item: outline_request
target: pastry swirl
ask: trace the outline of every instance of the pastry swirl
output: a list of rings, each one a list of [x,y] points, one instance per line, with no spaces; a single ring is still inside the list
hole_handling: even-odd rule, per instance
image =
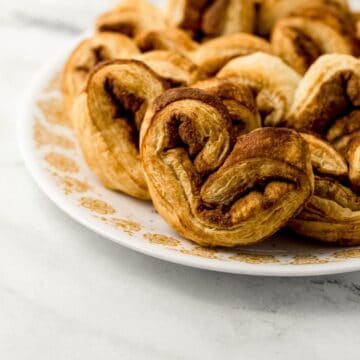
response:
[[[162,29],[167,25],[164,17],[159,10],[146,0],[123,0],[120,4],[110,11],[106,12],[97,19],[96,24],[97,31],[102,32],[110,32],[121,33],[133,38],[145,31],[158,29]]]
[[[245,33],[238,33],[236,34],[225,35],[208,41],[200,45],[197,50],[192,53],[192,59],[202,70],[208,77],[214,76],[225,64],[236,57],[248,55],[257,52],[263,52],[271,54],[272,52],[270,43],[263,39],[254,35]]]
[[[78,98],[74,106],[73,117],[74,127],[84,156],[90,167],[106,187],[117,190],[141,199],[148,199],[149,197],[138,150],[139,134],[142,121],[147,108],[151,101],[163,92],[166,88],[165,83],[144,63],[134,60],[119,60],[100,64],[90,76],[86,92]]]
[[[211,37],[240,32],[252,32],[254,27],[255,13],[255,6],[253,0],[198,0],[194,1],[188,0],[169,0],[168,5],[168,18],[170,23],[174,26],[190,31],[196,38]]]
[[[268,36],[279,19],[292,15],[299,15],[299,14],[310,17],[323,17],[324,11],[328,14],[333,9],[338,13],[343,12],[348,13],[349,8],[346,0],[267,0],[261,0],[259,10],[257,22],[257,31],[261,36]],[[332,24],[335,23],[332,16]],[[337,24],[339,24],[339,20],[336,20]]]
[[[67,61],[63,72],[62,81],[62,90],[66,109],[69,113],[75,98],[85,89],[88,80],[89,74],[94,67],[99,63],[103,61],[107,61],[122,58],[126,59],[135,56],[139,54],[139,50],[133,41],[124,35],[104,32],[104,33],[97,34],[90,38],[83,40],[72,53]]]
[[[310,155],[306,142],[294,131],[280,128],[264,128],[255,130],[248,134],[236,138],[233,132],[231,118],[226,108],[219,98],[199,89],[181,88],[167,91],[156,99],[147,114],[141,130],[141,153],[148,186],[155,207],[167,222],[183,236],[202,245],[211,246],[235,246],[259,242],[275,232],[300,210],[313,191],[313,176],[311,168]]]
[[[301,81],[295,95],[294,101],[291,108],[286,121],[286,126],[291,127],[297,130],[315,132],[326,138],[328,136],[330,141],[335,141],[335,138],[341,136],[341,132],[346,130],[346,124],[350,124],[353,131],[360,125],[359,113],[357,109],[360,105],[360,61],[353,56],[347,55],[330,54],[321,56],[310,68]]]
[[[259,52],[254,54],[234,59],[222,68],[218,74],[218,78],[227,78],[240,84],[247,85],[252,89],[256,96],[256,103],[262,118],[264,126],[277,126],[287,115],[293,100],[295,92],[300,81],[300,76],[279,58],[268,54]]]
[[[200,70],[188,57],[179,53],[173,51],[155,50],[137,56],[136,59],[140,60],[146,64],[164,80],[168,83],[170,87],[175,87],[189,85],[202,77]]]
[[[166,27],[165,29],[159,30],[153,30],[145,31],[139,34],[135,39],[138,46],[142,52],[145,52],[157,50],[164,50],[175,51],[185,55],[196,50],[198,45],[188,34],[188,33],[180,29],[172,27]]]
[[[232,131],[235,137],[248,133],[257,128],[261,127],[261,118],[257,108],[255,99],[253,93],[249,87],[226,79],[214,78],[198,82],[192,85],[193,88],[197,88],[205,91],[208,93],[218,97],[226,107],[230,116],[232,123]]]
[[[344,157],[333,148],[330,144],[314,135],[308,134],[302,134],[303,138],[309,143],[312,161],[316,173],[314,194],[301,213],[289,223],[290,227],[299,234],[322,241],[336,243],[344,245],[353,245],[360,244],[360,198],[358,192],[360,141],[354,142],[350,151],[351,154],[347,162]],[[352,179],[352,170],[357,175]],[[356,157],[356,164],[351,164]],[[353,170],[350,169],[355,165]]]
[[[293,16],[284,18],[278,21],[272,34],[271,41],[274,52],[284,60],[288,64],[293,67],[296,71],[302,75],[306,73],[307,69],[313,64],[320,55],[333,53],[353,55],[354,48],[351,40],[346,36],[324,22],[315,19],[311,19],[304,17],[297,17]]]

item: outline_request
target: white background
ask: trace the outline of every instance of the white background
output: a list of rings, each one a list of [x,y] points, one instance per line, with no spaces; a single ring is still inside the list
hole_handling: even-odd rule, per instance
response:
[[[262,278],[227,275],[192,269],[167,263],[138,254],[97,236],[71,220],[59,210],[41,193],[24,168],[16,140],[16,116],[21,103],[23,91],[28,85],[34,73],[71,39],[90,27],[95,16],[114,2],[109,0],[0,0],[0,272],[0,360],[45,359],[58,360],[77,359],[96,360],[155,359],[359,359],[360,346],[360,273],[319,278],[290,279]]]

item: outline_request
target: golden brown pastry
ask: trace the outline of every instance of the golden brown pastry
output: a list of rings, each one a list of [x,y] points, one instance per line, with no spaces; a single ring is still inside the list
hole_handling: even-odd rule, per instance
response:
[[[338,13],[340,12],[349,13],[349,9],[347,0],[261,0],[258,13],[257,26],[257,31],[261,36],[268,36],[279,19],[292,15],[302,15],[312,17],[320,17],[324,18],[324,13],[329,14],[332,10]],[[331,15],[332,23],[336,23]],[[324,7],[326,7],[331,10],[324,10]]]
[[[265,40],[252,34],[242,33],[235,34],[225,35],[208,41],[202,44],[191,56],[193,60],[202,70],[208,77],[214,76],[225,64],[234,58],[251,54],[258,51],[272,54],[270,43]]]
[[[275,232],[300,210],[312,193],[313,181],[309,151],[305,141],[296,132],[287,129],[273,128],[257,129],[248,134],[235,138],[230,116],[226,108],[218,98],[199,89],[181,88],[167,91],[156,99],[146,116],[142,129],[141,155],[151,196],[155,207],[167,222],[183,236],[201,245],[231,247],[259,242]]]
[[[282,18],[277,22],[272,33],[271,42],[274,52],[284,60],[288,64],[294,68],[299,74],[303,75],[307,70],[316,60],[320,55],[332,53],[353,55],[354,51],[353,42],[346,36],[321,20],[297,16]]]
[[[360,244],[360,197],[358,194],[359,188],[358,186],[360,143],[357,138],[348,149],[348,165],[344,157],[333,148],[330,144],[314,135],[308,134],[302,134],[305,140],[309,143],[312,156],[313,165],[316,173],[314,194],[301,213],[289,223],[290,227],[299,234],[322,241],[336,243],[344,245],[353,245]],[[355,166],[352,171],[351,166]],[[355,157],[357,160],[353,163]],[[351,177],[355,174],[355,178]]]
[[[65,66],[62,79],[62,90],[66,109],[68,113],[76,97],[85,89],[90,71],[100,62],[122,58],[129,58],[139,54],[139,50],[133,41],[129,38],[121,34],[109,33],[104,32],[82,41],[71,54]]]
[[[172,27],[168,27],[161,30],[153,30],[145,31],[141,33],[137,36],[135,40],[138,46],[142,52],[146,52],[156,50],[166,50],[175,51],[185,55],[196,50],[199,44],[192,40],[188,33],[180,29]]]
[[[221,69],[217,76],[220,78],[227,78],[238,83],[249,86],[255,92],[257,106],[261,115],[264,126],[276,126],[286,117],[292,103],[294,95],[300,80],[300,76],[279,58],[268,54],[259,52],[254,54],[237,58],[231,61]]]
[[[333,142],[346,130],[346,124],[349,124],[349,130],[354,131],[360,123],[359,117],[360,113],[357,109],[360,105],[360,61],[353,56],[345,55],[330,54],[321,56],[310,68],[302,80],[296,92],[292,106],[286,122],[286,126],[294,128],[297,130],[315,132],[328,139]]]
[[[148,1],[146,0],[122,0],[120,4],[110,11],[107,12],[99,17],[96,22],[96,27],[99,32],[103,31],[121,33],[131,37],[135,37],[144,31],[160,29],[164,28],[167,25],[163,14]]]
[[[192,85],[193,88],[198,88],[218,97],[226,107],[230,116],[232,123],[232,132],[235,137],[248,133],[257,128],[261,127],[261,118],[256,106],[256,102],[252,90],[247,86],[239,84],[230,80],[224,79],[214,78],[198,82]]]
[[[168,20],[174,26],[190,31],[194,37],[200,39],[206,37],[212,37],[240,32],[252,32],[254,27],[255,15],[255,6],[253,0],[194,0],[168,0]]]
[[[72,114],[74,126],[83,154],[90,167],[106,187],[117,190],[141,199],[148,199],[149,196],[139,155],[138,142],[140,128],[145,112],[151,101],[163,92],[166,86],[159,76],[143,63],[135,60],[119,60],[100,64],[91,74],[86,91],[76,100]]]
[[[170,87],[175,87],[189,85],[200,78],[201,74],[198,67],[186,56],[173,51],[155,50],[140,55],[135,58],[145,63],[155,72],[168,83]]]

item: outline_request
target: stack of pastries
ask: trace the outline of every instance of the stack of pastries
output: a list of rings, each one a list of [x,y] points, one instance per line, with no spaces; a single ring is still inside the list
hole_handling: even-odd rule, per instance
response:
[[[229,247],[259,243],[285,226],[308,238],[344,245],[360,244],[360,104],[359,15],[352,13],[345,0],[169,0],[167,15],[145,0],[124,0],[112,10],[99,17],[94,34],[79,45],[70,56],[64,68],[62,86],[66,109],[76,134],[85,159],[104,186],[142,200],[150,200],[166,222],[182,236],[204,246],[220,246]]]

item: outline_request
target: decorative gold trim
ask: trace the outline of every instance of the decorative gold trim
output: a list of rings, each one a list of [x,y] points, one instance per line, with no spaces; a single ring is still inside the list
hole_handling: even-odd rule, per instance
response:
[[[59,171],[71,173],[75,173],[79,172],[79,167],[76,163],[75,161],[68,157],[56,152],[48,152],[44,157],[48,164]]]
[[[83,207],[88,209],[93,212],[104,215],[107,215],[116,213],[116,210],[110,205],[104,201],[88,197],[82,197],[79,201],[80,205]]]

